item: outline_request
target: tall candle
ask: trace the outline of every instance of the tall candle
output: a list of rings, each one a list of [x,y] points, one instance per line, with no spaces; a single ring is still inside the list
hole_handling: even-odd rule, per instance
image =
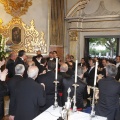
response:
[[[76,60],[75,69],[75,83],[77,83],[77,70],[78,64],[78,60]]]
[[[58,58],[56,58],[56,69],[55,80],[57,80],[58,70]]]
[[[98,62],[96,62],[95,69],[95,73],[94,82],[94,86],[96,86],[97,73],[98,66]]]

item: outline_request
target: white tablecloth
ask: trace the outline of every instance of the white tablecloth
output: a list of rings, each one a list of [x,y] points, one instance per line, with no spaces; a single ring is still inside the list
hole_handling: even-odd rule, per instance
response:
[[[53,108],[53,106],[52,106],[45,111],[39,115],[35,118],[32,120],[56,120],[61,116],[61,112],[62,108],[61,107]]]
[[[52,105],[50,108],[49,108],[45,111],[39,115],[35,118],[32,120],[56,120],[61,116],[61,112],[62,108],[60,107],[54,109]],[[68,120],[107,120],[107,118],[99,116],[96,116],[93,118],[90,117],[90,114],[82,112],[74,112],[76,113],[70,112],[70,116],[69,116]]]

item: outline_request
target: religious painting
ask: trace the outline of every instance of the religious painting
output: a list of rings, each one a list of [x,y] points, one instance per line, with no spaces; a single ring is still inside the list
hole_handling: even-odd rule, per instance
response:
[[[15,44],[19,44],[21,41],[21,29],[18,27],[14,27],[12,30],[12,42]]]

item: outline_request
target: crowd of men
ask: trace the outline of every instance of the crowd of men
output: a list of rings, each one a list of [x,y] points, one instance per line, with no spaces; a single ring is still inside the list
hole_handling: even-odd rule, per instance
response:
[[[74,56],[70,55],[66,55],[65,62],[61,61],[61,60],[58,56],[56,51],[52,51],[49,53],[49,57],[46,58],[42,56],[40,51],[37,51],[37,55],[33,56],[31,60],[27,58],[25,50],[19,50],[18,55],[14,52],[11,53],[8,60],[0,61],[0,69],[5,63],[5,69],[1,70],[0,79],[0,120],[2,120],[4,113],[4,101],[3,99],[5,95],[9,95],[10,99],[9,108],[9,120],[31,120],[44,111],[52,105],[54,105],[55,90],[55,86],[54,82],[55,78],[56,58],[59,58],[58,69],[58,75],[57,80],[59,81],[58,88],[58,94],[57,94],[59,106],[64,106],[67,99],[67,92],[68,88],[71,88],[71,92],[70,97],[73,98],[74,94],[74,89],[73,85],[75,80],[75,67]],[[77,77],[77,83],[80,87],[77,87],[76,98],[76,105],[78,110],[84,109],[87,105],[87,98],[93,96],[93,90],[91,89],[89,95],[87,90],[87,86],[94,86],[95,66],[96,61],[99,62],[97,74],[98,74],[98,81],[97,86],[99,89],[99,99],[95,109],[97,115],[103,116],[108,118],[108,120],[120,120],[120,107],[119,103],[120,91],[120,83],[118,82],[120,78],[120,56],[116,56],[116,60],[110,60],[98,58],[91,58],[86,61],[83,57],[78,64]]]

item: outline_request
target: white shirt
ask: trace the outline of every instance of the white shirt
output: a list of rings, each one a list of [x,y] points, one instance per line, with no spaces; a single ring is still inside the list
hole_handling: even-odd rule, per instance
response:
[[[118,68],[120,64],[120,62],[116,64],[116,68]]]

